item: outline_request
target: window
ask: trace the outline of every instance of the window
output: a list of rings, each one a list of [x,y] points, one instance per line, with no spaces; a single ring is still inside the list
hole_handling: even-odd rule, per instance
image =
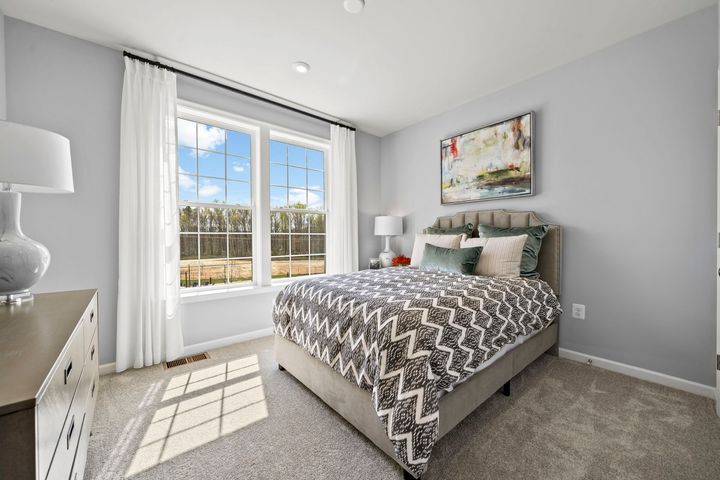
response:
[[[252,205],[251,188],[252,173],[251,150],[252,138],[249,133],[231,130],[185,119],[178,118],[178,176],[180,212],[180,281],[182,287],[217,286],[253,281]]]
[[[270,140],[269,149],[270,171],[270,195],[271,269],[273,278],[283,278],[325,273],[325,227],[326,223],[325,204],[325,156],[322,151],[276,140]]]
[[[185,289],[212,290],[247,285],[269,285],[275,280],[326,273],[326,161],[328,154],[328,141],[277,129],[269,125],[206,108],[181,104],[178,109],[178,175],[180,212],[181,286]]]

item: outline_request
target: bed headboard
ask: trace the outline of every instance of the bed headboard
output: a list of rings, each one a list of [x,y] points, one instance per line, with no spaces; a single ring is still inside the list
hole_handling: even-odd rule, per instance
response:
[[[542,225],[548,224],[534,212],[530,211],[488,210],[459,212],[451,216],[438,217],[432,226],[441,228],[456,227],[471,223],[476,226],[482,224],[500,227],[516,227]],[[549,225],[547,236],[543,240],[539,256],[537,271],[542,279],[548,283],[559,296],[561,291],[562,231],[560,225]],[[478,234],[476,229],[473,234]]]

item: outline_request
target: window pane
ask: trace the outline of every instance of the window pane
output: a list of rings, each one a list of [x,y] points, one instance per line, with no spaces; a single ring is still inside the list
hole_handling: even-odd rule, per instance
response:
[[[282,257],[278,258],[273,258],[271,261],[271,272],[272,278],[285,278],[289,277],[290,269],[290,262],[288,257]]]
[[[287,163],[287,152],[285,144],[271,139],[269,149],[270,162],[279,163],[283,164]]]
[[[319,170],[324,170],[324,153],[320,151],[309,149],[307,149],[307,166],[312,169]]]
[[[288,173],[289,180],[288,185],[291,187],[303,188],[307,188],[307,182],[306,180],[307,170],[305,169],[294,167],[288,167],[289,175]]]
[[[319,210],[324,210],[324,193],[319,191],[307,191],[308,199],[308,209]]]
[[[225,209],[219,208],[200,208],[198,213],[199,221],[199,232],[227,232],[227,226]]]
[[[228,156],[227,159],[227,179],[241,180],[249,182],[251,179],[251,171],[250,160],[244,158]]]
[[[287,189],[283,187],[271,187],[271,208],[285,208],[288,206],[287,197]]]
[[[325,256],[310,256],[310,274],[322,274],[326,272],[325,265]]]
[[[300,276],[308,275],[309,271],[309,257],[305,256],[300,257],[292,257],[291,266],[291,274],[293,277]]]
[[[252,231],[252,214],[250,210],[242,209],[231,209],[227,211],[228,219],[228,231],[233,232],[248,233]]]
[[[204,151],[200,150],[199,153],[199,174],[202,176],[207,176],[225,178],[225,158],[224,154]]]
[[[273,185],[287,186],[287,166],[275,164],[270,164],[270,173],[271,177],[270,182]]]
[[[305,254],[309,254],[309,242],[308,235],[302,234],[291,234],[291,255]]]
[[[324,190],[324,176],[322,172],[317,172],[312,170],[308,170],[308,176],[307,185],[309,189],[318,190]]]
[[[307,191],[303,189],[296,189],[292,188],[288,190],[288,203],[291,208],[303,209],[307,207]]]
[[[284,212],[271,212],[270,227],[271,233],[289,233],[289,222],[288,213]]]
[[[201,202],[210,203],[224,203],[225,199],[225,181],[221,179],[204,178],[200,176],[199,181],[198,197]]]
[[[289,236],[286,234],[271,234],[271,256],[289,255]]]
[[[181,146],[178,149],[178,169],[179,173],[197,174],[197,169],[196,150],[191,148]]]
[[[309,227],[309,231],[312,233],[325,233],[325,214],[314,214],[308,215]]]
[[[200,234],[200,259],[217,258],[227,258],[227,236],[222,234]]]
[[[249,234],[231,234],[228,239],[229,247],[229,252],[228,257],[232,258],[237,257],[252,257],[252,236]]]
[[[310,235],[310,254],[325,254],[325,235]]]
[[[294,233],[304,233],[308,232],[309,215],[302,213],[289,213],[291,232]]]
[[[198,215],[196,207],[185,206],[179,208],[179,216],[180,232],[198,232]]]
[[[195,287],[198,285],[199,273],[199,262],[196,260],[192,261],[186,260],[181,260],[180,265],[180,283],[181,287]]]
[[[200,285],[202,286],[221,285],[226,283],[227,260],[222,260],[220,261],[200,261]]]
[[[179,190],[179,201],[197,201],[197,176],[185,175],[181,174],[178,176]]]
[[[181,260],[185,260],[198,259],[198,238],[197,234],[180,234],[180,256]]]
[[[178,119],[177,122],[178,144],[184,146],[195,148],[197,144],[196,141],[196,123],[194,122],[182,119]]]
[[[288,164],[302,167],[306,167],[305,154],[305,150],[304,148],[292,145],[288,145]]]
[[[242,156],[250,159],[251,141],[251,137],[248,133],[238,132],[227,130],[227,153],[230,155]]]
[[[220,128],[200,123],[198,123],[198,147],[199,149],[225,153],[225,130]]]
[[[227,181],[227,202],[233,204],[245,205],[250,206],[251,204],[251,193],[250,184],[246,182]]]
[[[230,260],[229,262],[230,280],[229,278],[230,283],[235,283],[251,281],[252,279],[252,259],[237,259],[235,260]]]

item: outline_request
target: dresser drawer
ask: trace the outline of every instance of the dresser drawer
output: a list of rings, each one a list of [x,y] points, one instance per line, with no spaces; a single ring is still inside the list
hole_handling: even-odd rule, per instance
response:
[[[85,346],[83,351],[88,351],[92,339],[97,329],[98,316],[97,305],[97,294],[94,295],[83,316],[84,342]]]
[[[87,451],[89,440],[90,431],[89,427],[90,425],[87,413],[80,433],[80,437],[75,458],[69,480],[83,480],[87,457]]]
[[[69,341],[69,347],[61,357],[44,393],[37,404],[37,436],[39,477],[44,478],[61,435],[73,397],[77,389],[82,374],[85,361],[84,348],[84,328],[80,322]]]

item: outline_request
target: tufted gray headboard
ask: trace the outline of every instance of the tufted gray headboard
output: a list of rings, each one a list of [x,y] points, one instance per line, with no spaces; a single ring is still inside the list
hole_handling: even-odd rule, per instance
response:
[[[475,226],[482,224],[500,227],[514,227],[543,225],[547,224],[535,212],[527,211],[490,210],[460,212],[450,216],[438,217],[433,225],[435,227],[458,227],[472,222]],[[549,230],[543,241],[539,257],[537,270],[540,274],[541,279],[545,280],[553,289],[558,296],[561,292],[562,231],[560,225],[549,225]],[[476,235],[476,231],[472,233]]]

